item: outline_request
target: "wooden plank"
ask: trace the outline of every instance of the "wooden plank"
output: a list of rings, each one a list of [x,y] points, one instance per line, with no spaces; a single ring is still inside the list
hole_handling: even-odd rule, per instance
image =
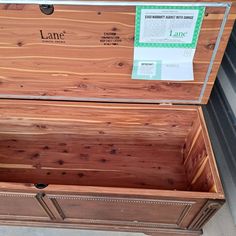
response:
[[[186,170],[190,184],[192,182],[195,177],[195,176],[203,161],[207,156],[207,154],[203,137],[202,133],[200,133],[197,138],[195,143],[192,148],[187,155],[185,164]]]
[[[223,192],[220,180],[215,161],[213,152],[211,148],[210,142],[205,123],[201,108],[199,108],[199,119],[194,123],[193,127],[188,136],[186,142],[185,147],[183,151],[184,157],[184,163],[189,183],[189,189],[192,190],[197,191],[197,189],[203,191]]]
[[[65,193],[76,194],[80,193],[91,194],[109,194],[111,195],[116,194],[120,196],[141,196],[146,198],[150,198],[157,197],[169,199],[170,197],[174,197],[178,199],[184,198],[188,200],[193,199],[224,199],[224,195],[222,193],[208,192],[198,192],[196,195],[196,192],[186,191],[159,190],[154,189],[124,188],[115,187],[117,188],[107,187],[100,187],[84,186],[62,185],[58,184],[54,185],[52,184],[43,190],[47,193]],[[32,183],[27,183],[5,182],[0,182],[0,187],[1,191],[8,192],[10,191],[15,192],[23,191],[32,192],[36,192],[38,191]]]
[[[215,190],[214,186],[215,184],[212,173],[211,168],[209,162],[209,160],[207,160],[207,161],[202,172],[199,176],[191,186],[190,190],[195,191],[199,191],[197,190],[201,189],[201,191],[207,191],[207,192],[211,190]]]
[[[192,180],[191,185],[194,185],[200,176],[203,172],[205,167],[206,167],[207,161],[209,160],[209,156],[208,156],[203,159],[201,165],[200,163],[200,167],[197,171],[193,179]]]
[[[163,171],[158,172],[155,170],[151,170],[147,173],[146,169],[142,168],[136,170],[132,172],[131,170],[127,171],[99,171],[98,169],[94,170],[73,170],[63,169],[59,170],[53,169],[54,170],[46,169],[34,169],[8,168],[0,168],[0,177],[2,181],[14,182],[29,183],[37,183],[58,184],[71,185],[90,186],[113,187],[143,188],[148,189],[186,190],[186,180],[184,171],[183,167],[180,166],[178,173],[172,173],[171,166],[167,172]],[[182,169],[180,173],[180,168]]]
[[[160,145],[131,145],[119,144],[115,145],[109,144],[107,145],[83,144],[75,142],[67,142],[65,146],[61,146],[54,142],[50,142],[46,145],[42,145],[40,141],[35,145],[36,140],[32,141],[27,144],[27,141],[23,142],[22,141],[16,142],[11,147],[10,142],[6,143],[1,141],[0,149],[2,150],[0,155],[1,159],[1,164],[6,163],[12,163],[42,167],[67,168],[93,168],[108,169],[112,168],[119,169],[131,168],[131,164],[138,168],[147,168],[161,170],[169,167],[165,166],[172,162],[172,166],[177,166],[182,165],[182,159],[180,151],[180,147],[176,146],[172,147],[164,148]]]
[[[206,145],[202,128],[202,124],[199,118],[193,125],[192,129],[189,134],[186,141],[185,147],[183,151],[184,159],[184,165],[186,169],[186,174],[188,179],[189,185],[188,189],[189,188],[190,190],[199,191],[210,191],[212,190],[212,186],[215,185],[212,173],[207,174],[206,170],[206,166],[209,161],[208,149],[207,151],[206,146]],[[211,176],[212,180],[207,181]],[[207,170],[209,171],[209,167]],[[209,187],[208,189],[206,188]]]
[[[2,5],[0,12],[1,25],[0,58],[1,65],[0,93],[3,98],[13,95],[20,97],[33,98],[29,96],[38,96],[45,99],[55,99],[64,100],[68,99],[85,100],[94,100],[99,99],[110,100],[128,99],[126,100],[139,99],[143,101],[154,100],[197,100],[200,93],[221,24],[225,8],[207,7],[194,60],[194,70],[195,80],[191,82],[181,82],[132,80],[131,75],[133,60],[133,48],[135,13],[135,7],[99,7],[93,6],[89,7],[81,6],[56,6],[54,14],[50,16],[42,15],[37,6],[31,5]],[[204,98],[205,103],[208,96],[220,63],[232,24],[232,20],[228,24],[217,55]],[[61,43],[53,43],[42,42],[40,35],[40,30],[44,32],[57,31],[66,31],[65,42]],[[117,45],[104,45],[103,41],[104,33],[115,34],[113,41]],[[20,30],[24,26],[24,31]]]
[[[45,78],[48,78],[48,73],[38,73],[34,75],[26,74],[21,71],[9,72],[1,70],[0,84],[3,97],[9,98],[9,96],[13,95],[17,98],[26,95],[30,98],[30,96],[37,96],[43,99],[66,100],[70,99],[77,100],[95,100],[102,99],[106,101],[117,101],[117,99],[126,99],[127,102],[131,99],[139,99],[140,101],[144,101],[144,99],[158,100],[159,99],[173,99],[173,94],[180,99],[186,100],[197,99],[201,89],[202,84],[200,83],[193,84],[189,83],[182,84],[182,83],[167,82],[139,81],[131,81],[129,77],[125,77],[128,81],[122,83],[124,87],[120,90],[118,85],[120,76],[117,76],[115,81],[107,76],[97,76],[94,78],[90,75],[78,76],[76,81],[69,75],[61,73],[53,73],[53,80],[49,79],[45,84]],[[131,90],[138,94],[134,97],[132,91]],[[165,91],[165,93],[160,93],[160,91]],[[7,77],[12,74],[11,78]],[[24,74],[24,78],[20,76]],[[82,95],[79,99],[78,95]],[[40,78],[36,77],[40,75]]]
[[[202,110],[202,108],[200,107],[198,108],[199,112],[199,116],[202,127],[204,140],[205,142],[207,152],[209,156],[209,163],[212,174],[212,177],[214,181],[215,191],[223,193],[223,188],[221,183],[219,174],[213,150],[211,144],[210,138],[208,133],[206,124]]]
[[[189,155],[189,153],[193,146],[196,142],[196,138],[197,139],[199,134],[201,130],[200,122],[199,119],[194,119],[196,120],[193,120],[192,126],[190,131],[187,136],[185,140],[185,142],[183,146],[183,157],[185,163],[186,161],[186,160]]]
[[[58,184],[75,184],[101,186],[173,189],[185,190],[186,186],[185,171],[182,160],[181,148],[187,134],[191,128],[192,120],[197,118],[197,107],[176,107],[166,106],[142,105],[78,103],[30,101],[16,101],[12,105],[12,101],[2,100],[0,104],[1,115],[0,124],[0,147],[1,151],[0,158],[0,174],[5,181],[40,182],[45,181]]]

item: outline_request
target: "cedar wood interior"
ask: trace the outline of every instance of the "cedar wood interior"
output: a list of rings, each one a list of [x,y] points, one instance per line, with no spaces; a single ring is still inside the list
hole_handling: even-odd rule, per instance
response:
[[[37,183],[86,186],[119,187],[145,189],[176,190],[210,192],[216,192],[216,173],[212,154],[206,143],[206,130],[201,115],[201,108],[194,106],[175,106],[111,104],[77,103],[30,101],[15,101],[1,100],[0,105],[1,118],[0,123],[0,178],[1,182]]]
[[[41,12],[38,5],[18,4],[0,4],[1,24],[0,77],[0,96],[6,98],[13,98],[35,99],[39,98],[51,100],[114,101],[118,102],[122,101],[153,102],[174,101],[178,100],[182,103],[197,103],[203,86],[224,15],[226,7],[206,7],[193,63],[194,71],[194,81],[175,81],[135,80],[131,79],[133,59],[135,20],[135,7],[111,6],[77,6],[55,5],[55,12],[51,15],[46,15]],[[224,32],[206,87],[204,95],[200,103],[206,103],[215,79],[231,29],[230,24],[233,25],[233,20],[231,19]],[[45,42],[41,37],[41,31],[45,34],[49,32],[66,32],[64,43]],[[105,39],[107,35],[111,34],[112,42],[118,45],[106,45]]]

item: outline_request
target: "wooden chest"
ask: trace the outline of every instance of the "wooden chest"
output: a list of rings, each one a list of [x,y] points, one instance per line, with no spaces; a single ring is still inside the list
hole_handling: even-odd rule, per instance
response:
[[[185,235],[200,235],[202,227],[224,202],[224,196],[202,111],[200,104],[207,103],[224,51],[234,20],[234,14],[230,3],[223,2],[161,3],[154,2],[112,1],[108,2],[48,1],[44,3],[54,4],[54,9],[50,6],[39,6],[40,1],[28,0],[22,4],[15,0],[1,0],[0,11],[0,178],[0,224],[29,225],[138,232],[156,236]],[[135,5],[156,5],[154,4],[204,6],[205,12],[194,60],[194,81],[173,81],[131,80],[131,74],[133,62],[135,12]],[[57,38],[50,38],[50,34],[55,34]]]

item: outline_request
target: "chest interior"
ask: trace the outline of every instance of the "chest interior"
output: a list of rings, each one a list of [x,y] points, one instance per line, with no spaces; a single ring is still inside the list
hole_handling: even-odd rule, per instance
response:
[[[34,102],[17,102],[10,110],[7,102],[1,102],[2,115],[1,120],[0,146],[1,152],[0,177],[2,181],[34,183],[99,186],[173,190],[206,191],[217,191],[214,179],[214,165],[212,165],[212,153],[208,146],[208,139],[201,112],[198,107],[188,106],[123,105],[117,104],[66,103]]]

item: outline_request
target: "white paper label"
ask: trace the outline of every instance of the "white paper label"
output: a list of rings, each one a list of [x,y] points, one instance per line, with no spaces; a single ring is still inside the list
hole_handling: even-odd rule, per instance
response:
[[[136,8],[136,21],[135,38],[134,61],[132,77],[134,79],[168,80],[175,81],[194,80],[193,73],[193,58],[195,53],[198,37],[200,30],[205,8],[204,7],[166,6],[140,6]]]

